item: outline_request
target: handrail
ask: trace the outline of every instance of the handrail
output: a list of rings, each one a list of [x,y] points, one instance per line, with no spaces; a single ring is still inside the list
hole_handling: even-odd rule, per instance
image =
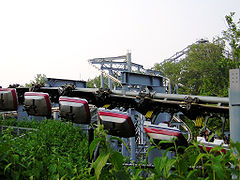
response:
[[[89,59],[89,64],[90,64],[99,71],[107,77],[109,78],[120,85],[121,86],[123,87],[122,83],[120,82],[122,81],[120,81],[114,77],[108,74],[104,71],[99,68],[93,64],[92,64],[90,60]]]

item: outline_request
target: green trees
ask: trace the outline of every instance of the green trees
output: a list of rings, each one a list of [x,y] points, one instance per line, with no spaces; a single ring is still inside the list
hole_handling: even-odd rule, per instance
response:
[[[239,18],[238,22],[234,22],[234,17],[235,13],[233,12],[231,12],[230,15],[225,16],[227,24],[228,24],[228,29],[225,31],[223,31],[224,39],[228,42],[230,47],[231,47],[231,53],[230,51],[232,63],[236,65],[236,67],[239,67],[240,63],[240,20]]]
[[[181,71],[180,73],[181,77],[179,77],[180,83],[184,85],[182,89],[183,93],[190,94],[213,95],[227,96],[226,88],[227,89],[229,85],[225,82],[226,76],[229,72],[225,72],[225,67],[221,65],[223,57],[223,48],[221,43],[215,41],[211,43],[201,44],[196,44],[192,46],[187,54],[187,57],[181,63]]]
[[[100,88],[101,86],[101,75],[97,76],[96,77],[92,79],[88,79],[87,83],[87,87],[90,88]],[[104,88],[108,88],[107,87],[108,78],[104,76]],[[113,82],[113,86],[115,83],[116,82]]]
[[[46,78],[47,78],[45,74],[37,74],[34,78],[34,80],[31,80],[30,83],[26,83],[25,86],[28,87],[32,87],[33,85],[37,85],[37,84],[41,86],[44,86],[46,82]]]
[[[179,93],[185,94],[204,95],[217,95],[226,96],[227,92],[224,90],[228,88],[228,83],[226,86],[225,77],[228,72],[225,72],[225,66],[222,64],[226,61],[223,61],[223,54],[224,48],[221,40],[216,40],[211,43],[201,44],[195,44],[191,46],[187,54],[186,58],[179,62],[167,62],[163,64],[155,64],[154,68],[163,72],[163,74],[169,78],[173,86],[175,84],[180,84],[181,88],[179,89]]]
[[[228,96],[229,78],[229,69],[239,67],[240,63],[240,21],[236,23],[233,20],[234,13],[232,13],[228,16],[226,16],[226,20],[228,24],[228,30],[223,32],[223,37],[215,39],[214,38],[212,42],[196,44],[192,45],[187,53],[185,58],[178,62],[168,62],[161,64],[155,64],[154,69],[162,71],[164,75],[168,77],[173,85],[180,84],[181,88],[179,89],[179,93],[186,94],[202,95],[219,96]],[[228,46],[232,49],[229,52]]]
[[[87,87],[90,88],[100,88],[101,84],[101,76],[100,75],[92,79],[88,79],[87,83]]]

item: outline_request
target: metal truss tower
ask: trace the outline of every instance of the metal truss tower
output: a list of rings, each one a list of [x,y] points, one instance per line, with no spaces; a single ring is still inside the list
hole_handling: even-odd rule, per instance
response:
[[[202,44],[207,43],[210,41],[203,39],[201,39],[192,44],[187,46],[187,47],[171,56],[170,58],[164,60],[161,64],[163,64],[167,62],[177,62],[181,61],[181,57],[184,55],[186,55],[186,54],[190,49],[191,46],[195,44]]]
[[[162,93],[165,93],[166,91],[164,84],[164,78],[161,73],[162,72],[146,69],[141,65],[132,62],[131,53],[129,52],[125,55],[113,57],[98,58],[90,59],[89,62],[91,65],[101,72],[101,87],[103,88],[106,83],[109,89],[116,89],[126,91],[135,91],[140,92],[141,90],[145,90]],[[136,136],[131,138],[125,138],[121,139],[129,146],[130,151],[128,152],[125,146],[123,144],[121,147],[117,146],[117,143],[112,143],[115,149],[121,151],[123,155],[131,157],[129,158],[136,162],[144,159],[149,145],[148,139],[145,133],[143,124],[145,120],[145,116],[141,114],[133,109],[128,109],[127,112],[131,115],[135,128],[136,132]],[[109,82],[105,83],[106,79]]]
[[[161,73],[162,72],[146,69],[141,65],[132,62],[131,57],[131,53],[129,52],[125,55],[113,57],[98,58],[90,59],[89,62],[90,64],[101,72],[101,87],[104,87],[105,81],[104,76],[106,76],[108,80],[108,87],[109,89],[113,89],[113,84],[117,90],[123,87],[128,90],[130,90],[129,87],[136,87],[141,88],[140,86],[162,87],[163,85],[162,81],[163,81]]]

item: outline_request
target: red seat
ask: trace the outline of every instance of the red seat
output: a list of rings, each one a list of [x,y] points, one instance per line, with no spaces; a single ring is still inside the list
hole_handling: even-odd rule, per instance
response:
[[[3,88],[5,89],[0,89],[0,110],[7,111],[16,111],[18,108],[18,101],[16,91],[15,89],[7,88]]]
[[[51,115],[51,104],[50,99],[48,93],[34,92],[26,92],[24,95],[24,107],[28,114],[28,115],[41,116],[45,116],[50,117]]]
[[[84,99],[73,97],[61,96],[59,99],[59,103],[60,117],[78,124],[90,124],[91,117],[89,108],[88,103],[86,99]]]

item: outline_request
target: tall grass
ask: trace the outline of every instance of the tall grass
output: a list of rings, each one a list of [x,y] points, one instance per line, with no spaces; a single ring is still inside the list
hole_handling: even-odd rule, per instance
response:
[[[72,124],[53,120],[47,120],[40,122],[29,122],[11,120],[1,121],[1,125],[21,126],[39,129],[20,137],[14,137],[9,129],[0,135],[0,178],[3,179],[104,179],[153,179],[178,179],[182,180],[201,179],[232,179],[232,177],[240,177],[240,142],[230,144],[230,150],[225,153],[221,152],[222,147],[215,147],[209,152],[200,149],[197,142],[194,142],[184,150],[184,154],[179,154],[179,148],[184,148],[175,146],[166,150],[164,154],[160,157],[156,157],[153,163],[154,167],[143,166],[146,162],[135,164],[129,167],[123,164],[130,161],[120,153],[112,149],[106,133],[101,125],[95,129],[95,138],[88,150],[87,136],[77,127]],[[93,158],[96,147],[99,147],[99,156],[88,164],[88,152]],[[167,151],[176,151],[176,156],[170,159],[167,155]],[[161,148],[161,143],[153,147],[155,148]],[[121,138],[111,137],[120,141]]]
[[[124,162],[124,157],[111,149],[109,143],[106,138],[106,135],[104,135],[104,131],[100,130],[101,136],[92,143],[90,147],[90,151],[93,151],[94,147],[96,147],[97,142],[101,144],[100,148],[103,148],[100,152],[100,156],[93,162],[91,168],[95,169],[94,179],[153,179],[151,180],[160,179],[181,179],[179,180],[212,179],[214,180],[218,179],[222,180],[227,179],[232,179],[233,175],[240,178],[240,143],[231,143],[230,150],[225,153],[221,152],[222,147],[215,147],[209,153],[206,148],[200,149],[198,144],[200,143],[194,142],[186,148],[184,147],[177,147],[175,142],[168,142],[174,144],[174,146],[167,149],[163,155],[154,159],[154,168],[148,168],[147,165],[144,169],[140,164],[137,165],[135,164],[131,167],[122,166],[121,163]],[[171,160],[167,155],[168,151],[173,151],[177,154]],[[159,144],[155,144],[153,147],[149,148],[149,151],[154,148],[161,148],[161,143]],[[179,148],[183,148],[185,153],[180,154]],[[146,178],[146,171],[148,175]],[[117,161],[120,164],[116,164]]]
[[[3,132],[0,137],[0,174],[1,178],[14,179],[26,179],[30,178],[35,179],[57,179],[61,177],[71,178],[74,177],[82,176],[82,171],[88,166],[87,155],[88,148],[87,141],[87,136],[83,133],[79,127],[74,126],[70,123],[65,123],[53,120],[47,120],[40,122],[28,121],[5,120],[7,121],[1,121],[1,125],[15,126],[36,128],[39,131],[32,131],[21,137],[14,137],[9,129]]]

